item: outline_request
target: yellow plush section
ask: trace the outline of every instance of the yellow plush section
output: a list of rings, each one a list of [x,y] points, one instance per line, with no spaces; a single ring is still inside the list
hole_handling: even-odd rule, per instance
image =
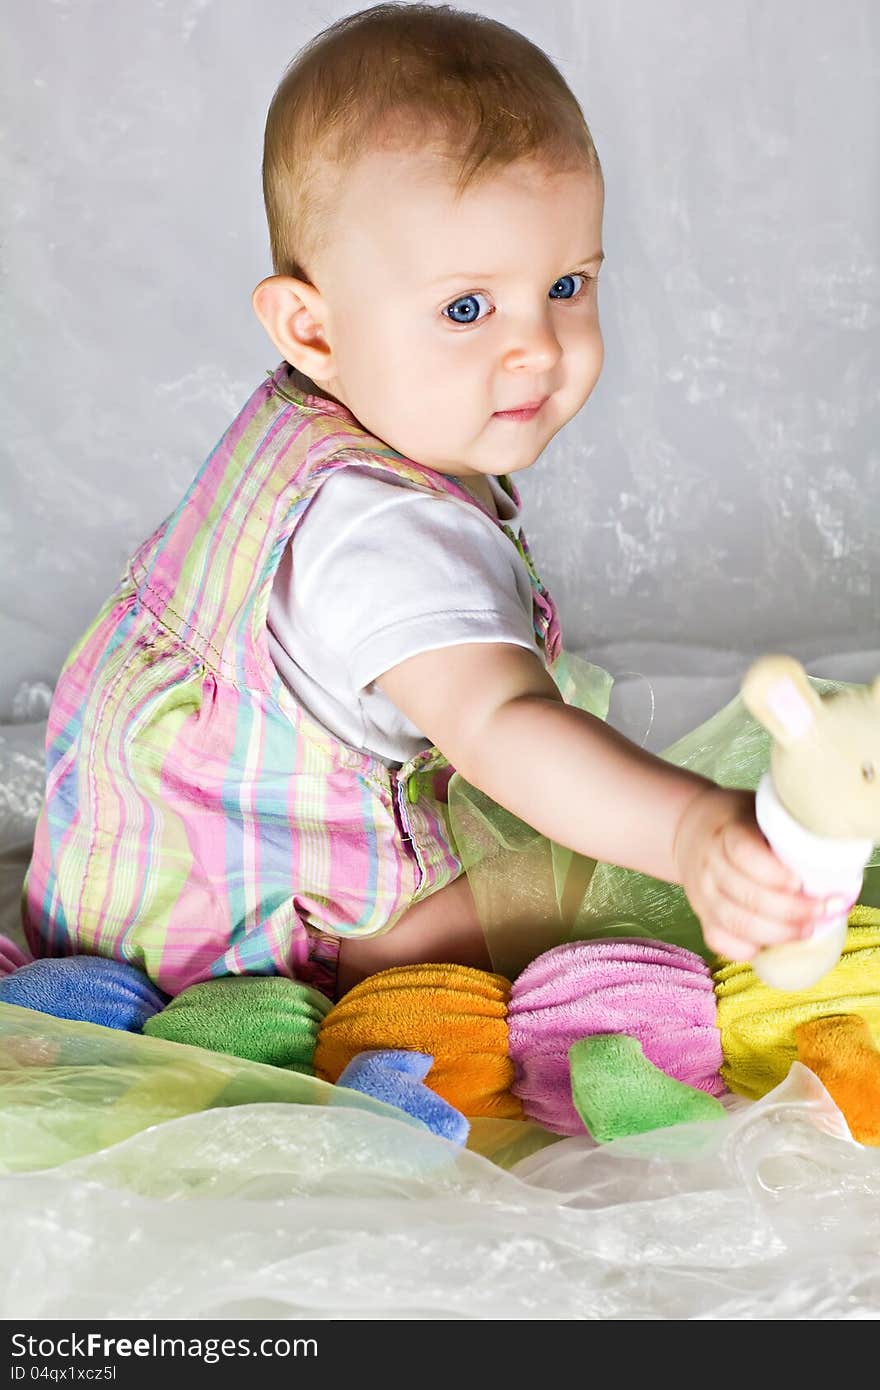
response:
[[[774,990],[759,980],[747,963],[726,963],[713,970],[723,1057],[721,1075],[730,1090],[757,1100],[784,1079],[794,1061],[799,1059],[796,1031],[801,1024],[836,1015],[856,1015],[862,1018],[874,1043],[880,1042],[880,909],[856,905],[850,914],[847,940],[838,964],[816,984],[799,992]]]
[[[521,1102],[510,1093],[515,1071],[508,1055],[507,1003],[511,986],[505,977],[458,965],[410,965],[388,969],[371,976],[349,991],[324,1019],[319,1030],[314,1059],[315,1072],[321,1078],[335,1082],[346,1065],[360,1051],[376,1049],[408,1049],[428,1053],[436,1059],[424,1083],[468,1117],[522,1118]]]

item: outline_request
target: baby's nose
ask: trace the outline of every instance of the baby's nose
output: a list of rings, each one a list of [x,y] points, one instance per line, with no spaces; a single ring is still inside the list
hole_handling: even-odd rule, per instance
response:
[[[536,374],[545,372],[556,365],[562,355],[562,348],[552,329],[535,329],[534,332],[523,331],[519,336],[519,340],[507,349],[505,367],[521,371],[526,368]]]
[[[562,349],[553,326],[546,318],[534,318],[528,320],[524,319],[512,326],[505,355],[505,366],[521,370],[526,364],[534,371],[546,371],[558,362],[562,354]]]

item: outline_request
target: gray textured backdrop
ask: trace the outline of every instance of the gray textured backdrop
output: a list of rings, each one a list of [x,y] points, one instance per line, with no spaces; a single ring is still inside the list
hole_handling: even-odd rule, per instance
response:
[[[873,647],[877,565],[878,409],[878,133],[880,129],[880,6],[873,0],[711,0],[529,0],[473,6],[524,31],[555,59],[584,107],[604,165],[607,185],[606,254],[600,298],[607,348],[606,368],[592,399],[522,480],[532,550],[559,601],[569,646],[599,656],[610,643],[655,641],[722,649]],[[356,5],[265,0],[13,0],[3,79],[9,135],[2,154],[6,310],[0,528],[0,714],[23,678],[53,679],[67,650],[112,587],[130,550],[170,510],[235,410],[276,359],[248,305],[251,287],[271,269],[260,194],[261,129],[274,84],[301,42]]]

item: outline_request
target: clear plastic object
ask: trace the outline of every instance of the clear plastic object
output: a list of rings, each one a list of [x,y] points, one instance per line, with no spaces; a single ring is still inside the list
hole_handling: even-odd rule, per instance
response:
[[[586,1136],[515,1148],[512,1123],[478,1122],[480,1152],[459,1149],[377,1102],[300,1076],[155,1040],[63,1021],[0,1007],[0,1195],[4,1200],[4,1239],[0,1246],[0,1315],[5,1318],[158,1319],[677,1319],[872,1318],[880,1311],[880,1151],[860,1148],[817,1079],[797,1064],[783,1084],[757,1103],[731,1099],[727,1116],[710,1124],[686,1125],[597,1146]]]

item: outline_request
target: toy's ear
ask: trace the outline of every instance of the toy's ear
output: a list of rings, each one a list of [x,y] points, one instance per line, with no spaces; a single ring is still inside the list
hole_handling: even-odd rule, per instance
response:
[[[789,746],[804,737],[812,728],[821,709],[821,699],[810,685],[805,671],[801,664],[793,658],[782,655],[768,655],[755,662],[744,678],[742,689],[743,700],[749,710],[782,746]]]

